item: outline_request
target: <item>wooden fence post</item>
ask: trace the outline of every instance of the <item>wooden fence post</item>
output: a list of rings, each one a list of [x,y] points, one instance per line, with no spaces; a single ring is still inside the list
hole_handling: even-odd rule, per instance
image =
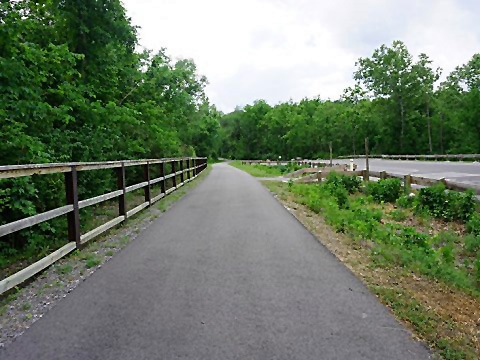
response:
[[[144,165],[144,181],[146,181],[148,182],[147,186],[144,187],[144,192],[145,202],[148,202],[150,206],[151,204],[151,196],[150,179],[150,175],[149,162],[146,162],[148,163]]]
[[[119,216],[124,216],[126,219],[126,207],[127,209],[126,202],[126,192],[125,171],[125,167],[123,161],[120,168],[116,168],[117,172],[117,187],[118,189],[123,191],[123,193],[122,194],[118,196]]]
[[[404,176],[404,189],[406,193],[409,193],[411,188],[411,175],[409,174]]]
[[[172,169],[172,173],[175,174],[176,172],[176,161],[172,161],[171,164]],[[172,177],[173,181],[173,187],[176,188],[177,188],[177,176],[175,175]]]
[[[387,178],[387,174],[386,171],[381,171],[380,174],[380,179],[385,179]]]
[[[183,184],[185,179],[184,174],[184,161],[183,157],[180,161],[180,169],[181,173],[180,176],[181,184]]]
[[[364,182],[369,181],[368,171],[366,170],[362,170],[362,174],[363,180]]]
[[[80,220],[78,200],[78,176],[76,167],[72,165],[71,171],[65,173],[66,199],[67,205],[73,205],[73,211],[67,214],[68,230],[68,236],[69,242],[75,242],[78,249],[80,246],[80,235],[81,237],[80,228]]]
[[[160,182],[161,192],[161,193],[165,194],[166,190],[166,186],[165,173],[165,163],[164,161],[160,163],[160,177],[163,177],[164,179]]]

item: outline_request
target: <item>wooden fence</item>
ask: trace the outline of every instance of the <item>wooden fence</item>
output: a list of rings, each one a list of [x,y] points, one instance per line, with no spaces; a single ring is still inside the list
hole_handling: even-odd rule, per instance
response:
[[[25,229],[46,221],[65,215],[67,216],[68,232],[68,243],[54,252],[22,270],[0,281],[0,294],[18,285],[44,269],[74,250],[82,247],[85,243],[113,227],[164,197],[195,178],[207,167],[207,158],[170,158],[166,159],[132,160],[89,163],[67,163],[0,166],[0,179],[16,178],[25,176],[64,173],[65,183],[66,205],[55,209],[9,223],[0,226],[0,237]],[[117,181],[117,190],[91,198],[79,201],[77,172],[101,169],[115,169]],[[80,209],[100,203],[118,197],[118,216],[102,225],[81,235],[80,226]],[[126,186],[125,168],[135,166],[143,166],[143,181],[134,185]],[[144,188],[144,202],[127,212],[126,193]],[[150,174],[153,165],[159,167],[160,177],[151,179]],[[151,186],[155,184],[160,184],[161,193],[152,197]],[[170,178],[171,187],[167,189],[167,182]],[[170,169],[167,174],[167,164],[171,164]]]
[[[360,170],[358,171],[334,171],[337,173],[352,176],[362,176],[365,181],[369,181],[370,177],[382,179],[393,178],[397,178],[403,181],[405,188],[409,189],[412,184],[423,186],[431,186],[442,182],[448,190],[461,191],[473,190],[476,195],[480,195],[480,186],[473,185],[454,182],[443,179],[434,179],[409,175],[401,175],[388,173],[385,171],[378,172],[374,171]],[[327,175],[320,170],[315,174],[298,179],[299,182],[320,182]]]

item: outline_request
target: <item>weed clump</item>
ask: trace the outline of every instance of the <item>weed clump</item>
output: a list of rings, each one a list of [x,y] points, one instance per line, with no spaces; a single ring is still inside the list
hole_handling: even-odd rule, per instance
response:
[[[417,212],[425,211],[435,217],[443,219],[447,221],[452,221],[459,220],[465,222],[471,218],[475,211],[475,200],[473,191],[462,192],[448,191],[442,183],[428,188],[422,188],[419,192],[416,203],[415,208]],[[471,223],[472,228],[480,230],[480,220]]]
[[[377,182],[370,182],[367,184],[366,191],[367,194],[372,196],[376,202],[388,202],[393,203],[399,198],[402,193],[402,184],[400,180],[395,178],[390,179],[382,179]]]

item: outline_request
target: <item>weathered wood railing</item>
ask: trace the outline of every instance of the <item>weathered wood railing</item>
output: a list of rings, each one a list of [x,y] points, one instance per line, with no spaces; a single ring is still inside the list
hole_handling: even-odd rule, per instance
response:
[[[445,179],[435,179],[413,176],[409,174],[405,175],[387,173],[386,171],[379,171],[381,172],[374,171],[360,170],[358,171],[335,171],[336,173],[354,176],[362,176],[365,181],[369,180],[370,177],[382,179],[393,178],[397,178],[403,181],[404,185],[408,189],[413,184],[423,186],[431,186],[442,182],[448,190],[461,191],[473,190],[476,195],[480,195],[480,186],[449,181]],[[326,177],[326,173],[319,170],[317,173],[300,179],[301,182],[319,182]]]
[[[90,240],[120,223],[169,194],[183,185],[197,177],[207,166],[207,158],[192,158],[178,158],[118,161],[87,163],[67,163],[0,166],[0,179],[16,178],[25,176],[64,173],[65,181],[66,205],[55,209],[9,223],[0,226],[0,237],[22,230],[63,215],[67,215],[68,235],[68,243],[56,251],[22,270],[0,281],[0,294],[18,285],[47,267],[74,250],[81,247]],[[117,179],[117,190],[91,198],[79,201],[78,186],[78,172],[98,169],[115,169]],[[118,216],[104,224],[81,235],[80,226],[80,209],[109,200],[118,197]],[[143,181],[137,184],[126,186],[125,168],[134,166],[143,166]],[[131,210],[127,210],[126,193],[144,188],[144,202]],[[152,166],[158,166],[160,171],[160,177],[151,180],[150,171]],[[152,197],[151,186],[159,183],[161,191],[159,195]],[[167,179],[171,179],[172,186],[167,189]],[[171,164],[170,170],[167,174],[167,164]],[[179,177],[180,182],[176,183]]]

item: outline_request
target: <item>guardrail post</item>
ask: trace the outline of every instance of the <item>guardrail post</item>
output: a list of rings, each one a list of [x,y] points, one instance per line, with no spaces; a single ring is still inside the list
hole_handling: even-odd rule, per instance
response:
[[[176,161],[172,161],[171,165],[172,169],[172,173],[175,174],[176,172]],[[173,187],[176,188],[177,188],[177,182],[176,175],[175,175],[172,177],[173,181]]]
[[[123,216],[126,218],[127,209],[126,202],[126,190],[125,171],[125,167],[123,161],[120,168],[116,168],[117,174],[117,187],[118,189],[123,191],[121,195],[120,194],[118,198],[119,216]]]
[[[385,179],[387,178],[387,174],[386,171],[381,171],[380,174],[380,179]]]
[[[68,236],[69,242],[75,242],[78,249],[80,246],[80,235],[81,237],[80,228],[80,220],[78,200],[78,176],[76,167],[72,165],[71,171],[65,173],[66,199],[67,205],[73,205],[73,211],[67,214],[68,230]]]
[[[150,177],[149,162],[146,162],[148,163],[144,165],[144,181],[146,181],[148,182],[147,186],[144,187],[144,192],[145,202],[148,202],[150,206],[151,204],[151,194],[150,181]]]
[[[198,165],[198,159],[196,158],[193,159],[193,164],[194,168],[193,173],[194,177],[196,177],[198,173],[198,169],[196,168]]]
[[[161,193],[165,194],[166,190],[166,186],[165,171],[165,162],[161,162],[160,165],[160,177],[161,177],[165,178],[160,182],[161,192]]]
[[[179,161],[180,165],[180,172],[181,170],[180,179],[182,184],[183,184],[185,179],[184,174],[184,160],[183,158]]]

